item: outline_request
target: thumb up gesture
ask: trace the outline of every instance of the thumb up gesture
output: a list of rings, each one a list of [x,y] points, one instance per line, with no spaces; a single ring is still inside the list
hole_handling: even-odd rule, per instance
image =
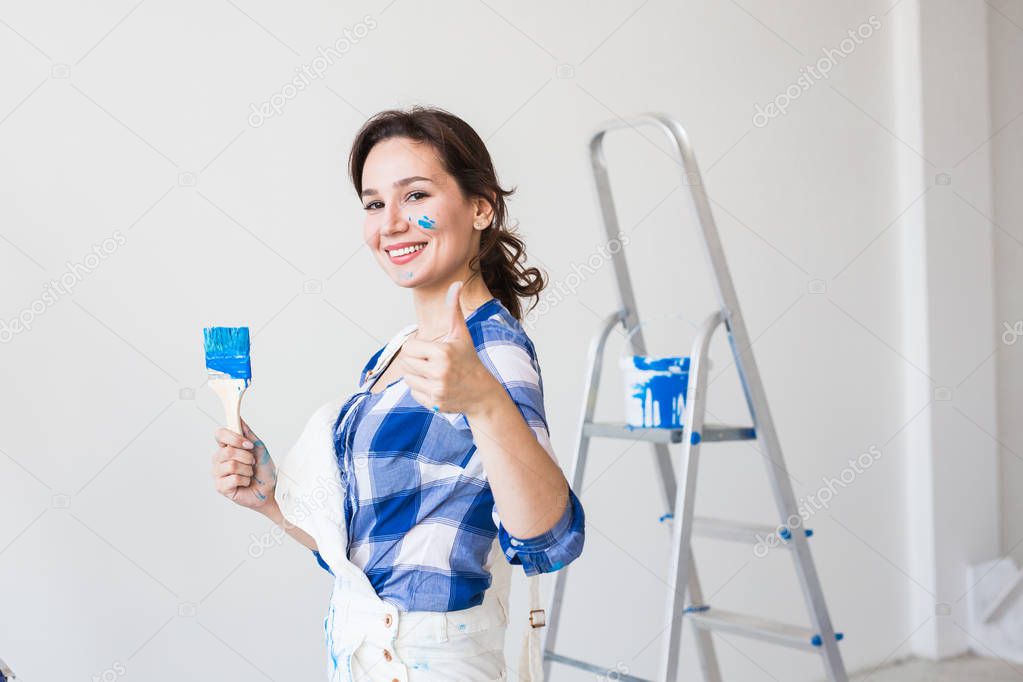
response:
[[[447,293],[446,306],[450,327],[446,335],[435,342],[412,338],[406,341],[400,359],[400,368],[415,400],[426,407],[438,412],[470,414],[474,408],[480,406],[497,384],[496,380],[480,361],[460,305],[460,294],[463,283],[459,281],[452,284]]]

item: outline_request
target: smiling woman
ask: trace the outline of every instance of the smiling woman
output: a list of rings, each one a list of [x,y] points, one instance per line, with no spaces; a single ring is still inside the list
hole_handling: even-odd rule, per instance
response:
[[[335,577],[324,626],[327,643],[327,671],[330,680],[506,680],[504,653],[511,565],[520,565],[528,577],[532,609],[517,672],[520,680],[542,679],[538,629],[543,623],[536,576],[561,569],[581,554],[584,537],[584,510],[562,473],[550,444],[538,355],[521,324],[521,298],[538,298],[545,284],[541,271],[524,266],[524,242],[506,227],[508,190],[501,188],[485,145],[470,125],[444,110],[416,107],[408,111],[385,111],[368,120],[355,138],[348,163],[353,183],[365,210],[363,238],[386,275],[397,285],[411,291],[417,319],[370,356],[358,379],[358,391],[319,408],[277,471],[262,442],[243,422],[244,438],[222,428],[213,467],[218,489],[235,502],[258,509],[309,549],[321,566]],[[256,480],[275,486],[267,501],[238,493]]]

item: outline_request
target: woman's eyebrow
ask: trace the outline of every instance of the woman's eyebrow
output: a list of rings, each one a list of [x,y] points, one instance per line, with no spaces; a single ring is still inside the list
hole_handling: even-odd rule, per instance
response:
[[[416,181],[422,181],[433,182],[430,178],[422,176],[412,176],[396,181],[392,184],[395,188],[408,185]],[[366,188],[361,192],[361,196],[366,196],[372,194],[378,194],[377,190],[370,188]]]

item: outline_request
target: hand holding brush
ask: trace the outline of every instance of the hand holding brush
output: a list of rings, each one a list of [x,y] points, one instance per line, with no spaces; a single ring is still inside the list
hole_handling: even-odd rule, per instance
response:
[[[213,456],[213,473],[218,491],[242,506],[257,509],[265,505],[272,498],[277,478],[276,469],[266,447],[240,417],[241,398],[251,382],[251,371],[249,331],[247,327],[211,327],[204,329],[204,343],[209,386],[219,395],[224,408],[226,428],[218,429],[214,437],[220,446]]]

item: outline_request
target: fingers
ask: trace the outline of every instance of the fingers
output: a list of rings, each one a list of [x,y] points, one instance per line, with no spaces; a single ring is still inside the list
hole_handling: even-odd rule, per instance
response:
[[[405,341],[402,347],[402,355],[406,357],[411,357],[420,358],[425,360],[436,359],[445,353],[444,345],[434,342],[409,338]]]
[[[415,375],[406,374],[404,377],[405,382],[413,392],[418,392],[424,394],[429,394],[433,385],[431,381]]]
[[[251,478],[237,474],[227,475],[216,480],[216,488],[218,492],[225,495],[232,496],[239,487],[246,487],[251,483]]]
[[[251,450],[254,446],[252,442],[244,437],[226,428],[220,427],[215,433],[215,439],[218,445]]]
[[[254,474],[254,469],[253,465],[240,462],[241,461],[231,459],[225,461],[219,462],[214,465],[213,472],[215,476],[223,477],[233,474],[237,474],[251,478]]]
[[[419,358],[409,356],[402,359],[401,365],[403,370],[403,374],[407,379],[410,374],[418,377],[431,378],[435,378],[437,368],[435,363]]]
[[[256,461],[255,453],[247,450],[242,450],[228,446],[223,446],[214,451],[212,458],[212,462],[215,466],[220,463],[228,461],[236,461],[243,464],[254,465]]]

